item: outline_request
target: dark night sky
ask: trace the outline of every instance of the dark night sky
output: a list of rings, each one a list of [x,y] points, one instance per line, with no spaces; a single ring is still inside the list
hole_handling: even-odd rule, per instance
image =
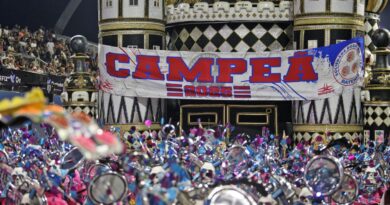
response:
[[[35,29],[42,25],[48,28],[53,28],[62,12],[62,11],[70,0],[0,0],[0,24],[5,25],[11,25],[18,24],[23,26],[27,25],[31,28]],[[85,35],[90,40],[96,42],[98,34],[97,13],[97,0],[83,0],[79,7],[71,19],[64,31],[64,34],[70,36],[77,34]],[[381,25],[389,29],[390,29],[390,8],[389,3],[384,11],[381,15]]]
[[[26,25],[34,29],[44,25],[47,28],[54,28],[55,25],[63,10],[66,6],[69,0],[0,0],[0,24],[5,25],[11,25],[18,24],[23,26]],[[78,34],[85,35],[90,40],[96,42],[98,37],[97,0],[83,0],[68,24],[63,33],[70,36]]]

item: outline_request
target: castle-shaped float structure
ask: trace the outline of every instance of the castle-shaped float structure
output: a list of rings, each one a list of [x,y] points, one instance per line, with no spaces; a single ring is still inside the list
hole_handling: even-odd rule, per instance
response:
[[[387,0],[306,0],[283,1],[196,0],[98,0],[99,10],[99,43],[114,46],[144,49],[185,51],[195,51],[199,57],[211,55],[207,52],[249,52],[294,50],[326,46],[357,37],[365,37],[367,68],[373,66],[376,48],[370,37],[378,28],[379,14],[386,6]],[[140,129],[145,128],[143,122],[148,119],[154,122],[152,128],[157,128],[161,119],[179,121],[184,129],[197,125],[198,118],[207,126],[215,126],[219,123],[237,126],[241,131],[249,133],[260,130],[261,126],[268,126],[274,134],[285,130],[293,134],[295,140],[310,140],[317,135],[327,133],[334,137],[361,138],[364,134],[373,137],[377,128],[388,133],[390,122],[389,115],[390,111],[389,86],[384,83],[374,88],[367,86],[368,91],[383,89],[385,97],[372,99],[364,98],[368,94],[359,89],[323,100],[285,102],[257,101],[246,102],[228,101],[172,100],[119,96],[99,91],[98,114],[106,126],[116,125],[126,130],[135,125]],[[389,74],[386,70],[384,78]]]

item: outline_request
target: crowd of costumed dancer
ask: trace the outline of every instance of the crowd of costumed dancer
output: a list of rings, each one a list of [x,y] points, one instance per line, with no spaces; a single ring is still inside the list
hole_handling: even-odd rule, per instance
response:
[[[309,142],[295,142],[287,135],[275,136],[265,127],[256,135],[252,136],[242,133],[235,136],[229,135],[235,128],[229,125],[214,129],[203,127],[201,122],[187,132],[180,131],[177,124],[161,124],[161,130],[149,130],[141,132],[135,129],[122,131],[112,126],[110,130],[102,130],[93,119],[84,113],[68,113],[60,106],[48,105],[42,91],[37,87],[23,97],[3,100],[0,103],[1,128],[0,147],[0,204],[37,204],[41,205],[90,204],[217,204],[224,201],[231,203],[235,200],[243,204],[377,204],[386,200],[389,177],[390,147],[387,140],[368,141],[340,139],[333,139],[328,136],[318,136]],[[151,120],[146,120],[145,125],[151,127]]]

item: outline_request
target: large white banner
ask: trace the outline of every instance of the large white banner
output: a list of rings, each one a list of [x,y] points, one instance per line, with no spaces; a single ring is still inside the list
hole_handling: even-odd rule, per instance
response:
[[[220,53],[214,52],[187,52],[122,48],[99,45],[100,86],[103,91],[122,96],[186,99],[235,100],[308,100],[321,99],[340,94],[347,89],[362,85],[364,72],[363,60],[364,43],[361,37],[326,47],[297,51],[255,52]]]

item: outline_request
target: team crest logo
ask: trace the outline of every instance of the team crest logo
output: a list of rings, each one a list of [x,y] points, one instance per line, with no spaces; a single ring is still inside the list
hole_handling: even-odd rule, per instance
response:
[[[362,71],[362,57],[361,50],[358,44],[357,43],[354,43],[347,45],[338,55],[334,63],[333,69],[333,73],[334,77],[338,83],[339,83],[346,86],[354,85],[359,80],[361,69]]]

